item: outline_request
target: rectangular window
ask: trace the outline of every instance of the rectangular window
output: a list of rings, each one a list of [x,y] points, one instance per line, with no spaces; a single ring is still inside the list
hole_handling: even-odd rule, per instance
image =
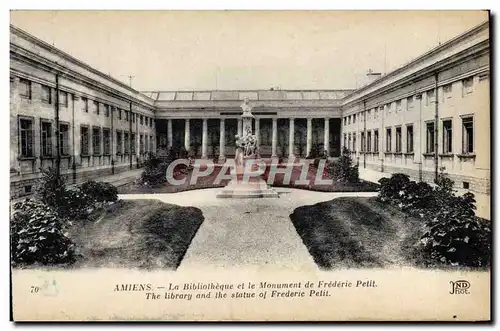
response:
[[[109,105],[104,105],[105,117],[109,117],[110,116],[110,112]]]
[[[134,113],[132,113],[132,122],[135,123],[136,121],[136,116],[138,116]]]
[[[392,133],[391,128],[387,128],[386,131],[386,152],[391,152],[392,148]]]
[[[127,111],[125,111],[125,119],[128,123],[129,119],[129,112]]]
[[[83,106],[82,110],[87,113],[88,113],[89,109],[88,108],[89,104],[88,106],[88,99],[83,97],[82,98],[82,102]]]
[[[356,138],[356,134],[353,134],[353,151],[356,152],[357,150]]]
[[[41,87],[41,98],[42,102],[50,104],[52,103],[52,91],[51,87],[43,85]]]
[[[20,79],[19,82],[19,90],[20,96],[27,99],[31,99],[32,95],[31,86],[31,82],[28,80],[24,79]]]
[[[463,80],[462,79],[463,91],[463,92],[464,97],[465,95],[473,92],[473,77],[470,77]]]
[[[129,154],[130,149],[129,134],[130,133],[126,132],[124,134],[124,154]]]
[[[426,153],[434,153],[435,149],[435,137],[434,122],[428,122],[426,125],[426,138],[427,136],[426,143]]]
[[[462,118],[463,132],[463,154],[470,154],[474,153],[474,136],[473,119],[472,117]]]
[[[34,137],[33,134],[33,120],[29,119],[20,119],[19,123],[20,141],[20,153],[21,157],[34,157],[33,148]]]
[[[99,107],[99,103],[96,101],[94,101],[93,104],[93,112],[97,115],[101,114],[100,113]]]
[[[41,125],[41,156],[44,157],[48,156],[52,156],[52,124],[49,122],[42,122]]]
[[[412,95],[411,97],[409,97],[405,100],[407,100],[407,110],[409,110],[413,108],[414,106],[414,99]]]
[[[103,128],[103,154],[105,155],[107,155],[111,154],[111,147],[110,134],[110,130],[106,128]]]
[[[407,153],[411,153],[413,152],[414,140],[413,125],[407,125],[406,128],[406,144],[407,142],[406,151]]]
[[[80,143],[81,147],[81,155],[85,155],[83,156],[89,155],[89,128],[84,126],[81,126],[80,130],[81,134],[81,139]]]
[[[92,138],[93,154],[96,155],[100,155],[101,153],[101,132],[100,128],[93,128],[92,131]]]
[[[139,138],[140,146],[140,151],[139,149],[140,154],[143,154],[144,152],[144,143],[143,136],[141,133],[139,136],[140,140]]]
[[[378,130],[375,130],[374,133],[374,152],[377,153],[379,152],[379,134]]]
[[[140,125],[143,125],[143,115],[140,115]]]
[[[122,110],[121,109],[117,109],[118,115],[118,119],[121,120],[122,118]]]
[[[117,155],[121,155],[122,153],[122,142],[123,144],[122,137],[122,132],[116,132],[116,151]]]
[[[396,130],[396,153],[401,153],[402,151],[402,129],[401,127],[397,127]]]
[[[355,124],[356,122],[356,118],[357,114],[353,114],[353,119],[352,123]]]
[[[68,156],[69,154],[69,125],[65,124],[59,124],[59,143],[60,155],[63,156]]]
[[[371,136],[371,131],[368,131],[367,134],[367,142],[366,146],[367,152],[371,152],[371,146],[372,144],[371,139],[372,141]]]
[[[63,106],[64,107],[68,107],[68,93],[63,91],[60,91],[59,96],[59,104]]]
[[[443,123],[443,152],[444,154],[448,154],[452,153],[453,149],[452,144],[452,121],[450,120],[444,120]]]
[[[133,132],[131,135],[131,153],[134,154],[135,154],[136,146],[135,147],[136,142],[135,139],[135,135]]]
[[[351,116],[348,116],[348,125],[352,124],[351,123]]]
[[[365,137],[365,132],[361,132],[361,151],[363,151],[364,153],[365,149],[365,142],[366,144]]]
[[[350,148],[349,147],[347,143],[347,136],[348,135],[344,134],[344,145],[346,148]]]

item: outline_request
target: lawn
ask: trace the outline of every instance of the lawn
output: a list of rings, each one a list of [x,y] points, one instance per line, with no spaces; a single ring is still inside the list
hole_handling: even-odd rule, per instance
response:
[[[300,207],[294,210],[290,217],[295,228],[316,263],[321,269],[378,267],[395,266],[408,266],[415,265],[420,262],[413,245],[423,233],[423,223],[419,220],[408,217],[400,211],[392,207],[379,203],[375,198],[343,197],[313,205]]]
[[[378,184],[360,180],[358,183],[346,183],[338,182],[334,180],[333,184],[327,185],[315,182],[317,170],[312,164],[308,169],[306,177],[307,184],[303,183],[296,183],[300,178],[302,170],[302,166],[293,166],[289,183],[285,182],[283,173],[277,173],[272,182],[268,182],[271,186],[278,187],[285,187],[327,192],[372,192],[377,191]],[[144,193],[172,193],[196,189],[225,187],[230,180],[225,179],[217,183],[216,178],[223,167],[216,167],[210,175],[199,177],[195,184],[191,184],[192,170],[185,174],[176,175],[175,179],[186,179],[182,185],[174,185],[167,183],[160,184],[153,187],[146,187],[133,183],[119,188],[119,194]],[[261,177],[265,180],[268,181],[270,167],[269,164]],[[279,165],[277,169],[285,169],[286,165]],[[327,179],[326,176],[321,179]]]
[[[76,223],[71,227],[69,235],[75,242],[80,256],[74,266],[79,267],[112,267],[143,268],[150,269],[154,268],[175,269],[179,266],[193,238],[203,221],[203,214],[198,208],[173,205],[154,200],[137,200],[127,201],[119,200],[119,201],[90,220]]]

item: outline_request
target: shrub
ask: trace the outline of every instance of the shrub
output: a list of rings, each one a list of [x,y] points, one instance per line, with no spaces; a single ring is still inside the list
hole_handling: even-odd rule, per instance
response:
[[[116,187],[109,183],[105,182],[97,182],[92,180],[84,183],[79,186],[80,191],[83,195],[83,197],[89,197],[95,201],[93,202],[114,202],[118,200],[118,192]]]
[[[89,213],[89,209],[94,207],[95,202],[95,197],[89,195],[84,192],[78,187],[73,187],[75,188],[67,189],[64,198],[64,202],[59,209],[58,207],[60,217],[65,217],[71,219],[86,219]]]
[[[307,158],[308,159],[326,158],[326,155],[324,150],[323,149],[323,145],[321,144],[314,144],[311,146],[311,150]]]
[[[409,193],[405,191],[410,183],[410,180],[408,175],[400,173],[396,173],[389,178],[382,178],[378,181],[380,185],[380,191],[378,197],[380,201],[398,205],[403,201],[403,195]]]
[[[379,181],[380,187],[379,200],[397,206],[408,214],[422,218],[425,225],[425,233],[421,238],[419,248],[427,264],[432,265],[447,264],[471,267],[485,267],[490,263],[491,253],[491,230],[489,224],[481,220],[475,216],[475,202],[474,195],[470,192],[460,196],[456,196],[453,189],[453,181],[446,176],[442,168],[441,172],[435,181],[436,187],[431,187],[428,183],[411,181],[406,174],[395,174],[388,178],[383,178]]]
[[[46,169],[41,169],[42,175],[37,187],[37,195],[40,200],[49,206],[57,209],[64,205],[64,197],[66,193],[66,188],[65,184],[64,177],[59,174],[57,174],[56,170],[52,168]]]
[[[29,199],[22,202],[19,202],[14,205],[14,213],[10,223],[11,239],[11,256],[13,265],[41,263],[45,265],[52,264],[73,263],[75,259],[74,243],[63,233],[67,224],[65,220],[59,217],[56,211],[42,201],[32,200]]]
[[[418,215],[422,215],[425,211],[430,209],[430,208],[434,209],[433,192],[433,188],[428,184],[424,182],[419,182],[411,181],[404,187],[403,193],[400,197],[400,206],[404,211],[408,211],[414,214]]]
[[[337,161],[328,162],[326,168],[328,173],[330,177],[340,182],[344,182],[355,183],[359,182],[359,170],[357,165],[354,165],[353,166],[350,151],[344,146],[342,154],[339,160]]]
[[[474,216],[475,204],[474,195],[471,193],[467,193],[462,196],[455,196],[449,199],[446,205],[442,206],[434,212],[426,214],[426,221],[427,229],[421,239],[423,251],[430,263],[445,264],[472,267],[484,267],[489,266],[491,257],[491,229],[488,223]]]

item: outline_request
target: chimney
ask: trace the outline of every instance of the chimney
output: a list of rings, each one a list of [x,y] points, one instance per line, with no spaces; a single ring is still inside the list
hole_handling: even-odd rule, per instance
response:
[[[383,75],[380,73],[375,72],[371,69],[369,69],[367,73],[367,84],[369,84],[380,78]]]

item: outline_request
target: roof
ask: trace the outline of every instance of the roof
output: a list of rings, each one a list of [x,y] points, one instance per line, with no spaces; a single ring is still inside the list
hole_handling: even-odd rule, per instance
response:
[[[202,91],[142,91],[145,95],[157,101],[228,101],[243,100],[247,98],[250,100],[333,100],[340,100],[353,92],[354,90],[343,89],[345,90],[224,90]]]

